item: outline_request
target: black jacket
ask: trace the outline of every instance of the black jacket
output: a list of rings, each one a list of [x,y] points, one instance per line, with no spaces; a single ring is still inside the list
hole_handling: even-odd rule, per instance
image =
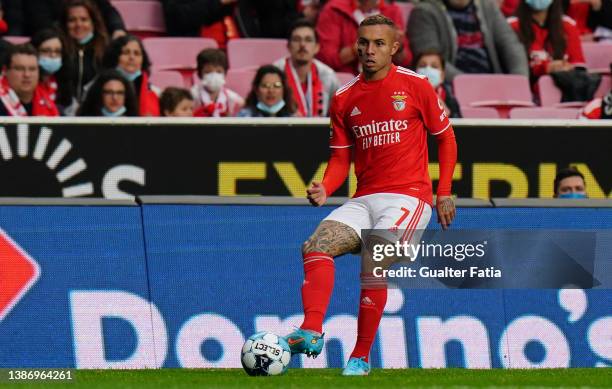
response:
[[[195,36],[199,35],[199,29],[204,25],[209,25],[216,22],[229,15],[234,16],[242,37],[286,38],[290,26],[299,16],[297,9],[297,0],[239,0],[237,5],[221,5],[220,0],[162,0],[168,35]]]
[[[77,51],[68,55],[68,60],[66,65],[73,73],[71,89],[73,92],[75,97],[79,103],[82,102],[85,96],[84,89],[95,77],[101,68],[101,64],[96,60],[94,50],[91,44],[76,49]],[[79,54],[82,50],[82,58]]]
[[[589,25],[593,28],[600,26],[605,27],[612,30],[612,0],[602,0],[602,5],[599,11],[595,12],[591,11],[589,22]]]
[[[57,26],[62,10],[62,5],[65,0],[23,0],[24,4],[24,13],[29,16],[26,19],[26,35],[33,36],[38,30]],[[109,34],[117,30],[125,30],[125,26],[119,12],[114,8],[109,0],[93,0],[100,10]]]
[[[244,37],[252,37],[279,38],[283,39],[287,38],[288,32],[290,27],[300,16],[297,10],[297,0],[239,0],[239,7],[238,22],[241,33]]]
[[[208,25],[220,20],[226,16],[232,14],[234,7],[231,5],[222,6],[219,0],[162,0],[163,7],[167,31],[167,34],[171,36],[195,36],[199,35],[199,30],[202,25]]]
[[[4,19],[8,25],[8,30],[6,35],[12,36],[16,36],[25,35],[25,28],[24,5],[22,0],[6,0],[2,2],[2,8],[4,15]]]

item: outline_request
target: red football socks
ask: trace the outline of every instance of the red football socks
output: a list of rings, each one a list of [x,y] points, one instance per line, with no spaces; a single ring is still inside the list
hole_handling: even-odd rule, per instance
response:
[[[322,334],[322,325],[334,286],[334,275],[335,267],[333,257],[328,254],[319,252],[313,252],[304,255],[303,261],[305,274],[304,281],[302,288],[302,299],[304,311],[304,320],[300,328],[317,332]]]
[[[371,347],[374,341],[387,299],[387,287],[385,282],[379,279],[375,280],[371,274],[362,274],[362,287],[360,295],[360,301],[358,319],[357,341],[351,356],[357,358],[365,357],[365,361],[369,362],[369,355]]]

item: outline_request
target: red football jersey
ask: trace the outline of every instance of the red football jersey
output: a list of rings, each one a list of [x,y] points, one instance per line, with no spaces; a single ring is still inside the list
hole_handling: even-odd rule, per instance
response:
[[[426,78],[407,69],[393,65],[385,79],[366,82],[362,74],[338,90],[332,100],[330,115],[332,128],[330,142],[331,148],[342,148],[354,146],[355,173],[357,177],[357,190],[354,197],[377,193],[400,193],[419,198],[432,204],[432,184],[428,172],[427,131],[435,136],[450,128],[450,122],[437,95]]]

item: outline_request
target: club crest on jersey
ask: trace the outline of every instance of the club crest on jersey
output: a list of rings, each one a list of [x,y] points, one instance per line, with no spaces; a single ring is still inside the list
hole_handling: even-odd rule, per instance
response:
[[[406,107],[406,102],[404,101],[407,97],[408,96],[397,94],[391,96],[393,100],[393,106],[396,111],[403,111]]]

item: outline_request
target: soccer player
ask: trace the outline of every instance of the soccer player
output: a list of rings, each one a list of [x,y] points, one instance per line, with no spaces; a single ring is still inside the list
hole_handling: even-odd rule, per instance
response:
[[[451,181],[456,159],[456,145],[453,131],[442,104],[426,78],[407,69],[393,65],[392,60],[400,45],[396,38],[396,27],[391,20],[381,15],[367,17],[360,25],[357,45],[359,58],[363,71],[359,76],[338,90],[331,102],[331,156],[322,182],[313,182],[306,195],[312,205],[319,206],[346,180],[351,160],[351,148],[353,148],[357,186],[357,190],[353,198],[326,217],[302,247],[305,277],[302,289],[302,299],[305,317],[301,327],[285,337],[293,354],[303,353],[315,357],[322,351],[324,341],[322,325],[334,284],[334,257],[359,251],[363,240],[362,230],[397,231],[397,240],[410,241],[415,232],[427,227],[432,211],[432,185],[428,173],[427,132],[437,137],[440,171],[436,205],[439,222],[444,230],[448,227],[456,214],[451,192]],[[367,375],[370,371],[369,354],[387,299],[386,282],[362,271],[357,341],[343,375]],[[367,247],[377,240],[368,238],[362,243]]]

